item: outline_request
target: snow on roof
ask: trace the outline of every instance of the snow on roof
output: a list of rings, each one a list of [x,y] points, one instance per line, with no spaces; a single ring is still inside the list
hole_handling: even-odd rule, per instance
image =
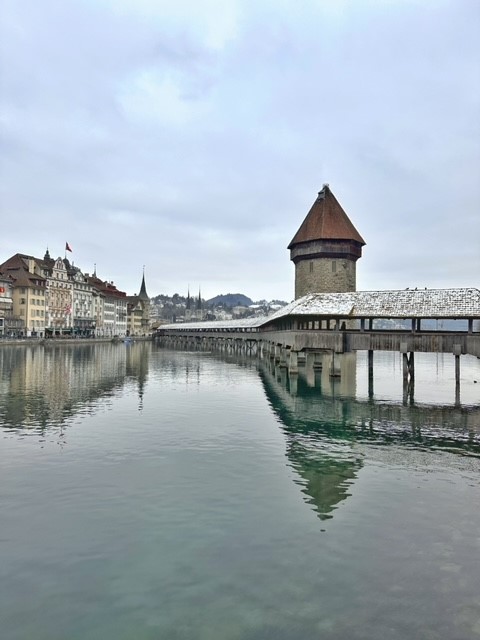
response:
[[[319,293],[309,294],[294,301],[268,318],[268,322],[291,315],[315,315],[345,317],[406,318],[480,318],[480,290],[473,288],[455,289],[408,289],[396,291],[363,291],[343,293]]]
[[[209,321],[189,322],[169,324],[162,325],[160,329],[175,330],[196,330],[201,329],[205,330],[220,329],[230,329],[257,328],[266,322],[267,318],[265,317],[251,317],[251,318],[231,320]]]
[[[321,293],[309,294],[296,300],[269,316],[232,320],[179,323],[162,325],[160,329],[175,330],[253,329],[266,325],[275,320],[290,316],[307,315],[346,318],[472,318],[480,318],[480,290],[473,288],[455,289],[409,289],[397,291],[365,291],[342,293]]]

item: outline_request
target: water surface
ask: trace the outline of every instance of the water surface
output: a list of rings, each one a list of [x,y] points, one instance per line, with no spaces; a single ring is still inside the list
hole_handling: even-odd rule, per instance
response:
[[[197,352],[166,351],[146,343],[44,347],[0,348],[0,627],[6,640],[144,640],[278,640],[419,638],[469,640],[480,636],[480,383],[480,360],[462,358],[461,406],[455,406],[453,362],[433,356],[418,357],[414,402],[402,403],[401,361],[389,355],[377,358],[373,397],[369,397],[364,353],[342,363],[342,378],[329,378],[327,365],[320,373],[303,370],[295,380],[268,362]]]

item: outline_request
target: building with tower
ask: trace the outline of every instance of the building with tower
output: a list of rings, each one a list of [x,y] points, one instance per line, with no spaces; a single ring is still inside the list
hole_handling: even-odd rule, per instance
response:
[[[327,184],[325,184],[289,245],[291,259],[295,265],[295,300],[309,293],[327,293],[356,291],[356,261],[361,257],[364,241],[335,197]]]
[[[132,336],[144,336],[150,333],[151,324],[150,301],[146,290],[145,279],[145,273],[143,272],[142,280],[139,294],[127,297],[127,335]]]

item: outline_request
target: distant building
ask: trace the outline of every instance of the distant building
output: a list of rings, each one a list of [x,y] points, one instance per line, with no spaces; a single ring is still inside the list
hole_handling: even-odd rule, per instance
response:
[[[127,297],[127,334],[133,336],[148,335],[151,330],[151,311],[150,300],[146,291],[145,278],[145,274],[143,274],[141,286],[139,294]]]
[[[356,291],[356,261],[361,257],[364,241],[331,191],[328,185],[324,185],[313,205],[288,247],[290,251],[290,258],[295,264],[295,299],[310,293],[328,293]]]
[[[185,311],[185,322],[196,321],[201,321],[205,319],[206,312],[203,306],[203,302],[201,296],[201,291],[199,287],[199,294],[197,299],[191,297],[188,288]]]

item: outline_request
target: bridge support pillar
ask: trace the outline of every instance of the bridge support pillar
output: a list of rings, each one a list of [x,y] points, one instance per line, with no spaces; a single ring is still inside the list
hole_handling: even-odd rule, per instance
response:
[[[275,345],[274,348],[274,355],[275,363],[279,363],[281,359],[281,351],[282,349],[280,345]]]
[[[292,374],[297,374],[298,372],[298,354],[296,351],[290,350],[289,367],[289,373]]]
[[[341,360],[340,357],[336,356],[335,352],[336,351],[332,350],[332,354],[330,372],[330,377],[335,378],[340,378],[341,376],[341,371],[340,364]]]

